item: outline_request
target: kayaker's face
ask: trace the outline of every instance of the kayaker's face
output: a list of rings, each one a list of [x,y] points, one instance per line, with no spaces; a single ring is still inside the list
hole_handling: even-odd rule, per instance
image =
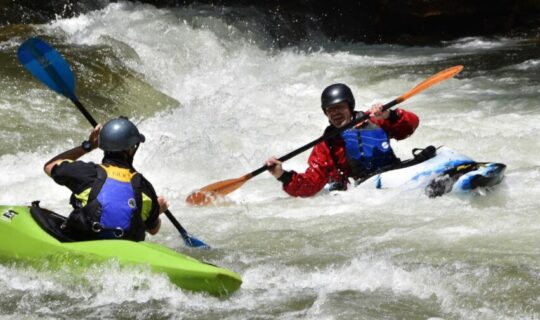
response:
[[[352,119],[352,113],[349,107],[347,102],[343,102],[328,106],[325,110],[325,114],[331,124],[337,128],[340,128],[350,123]]]

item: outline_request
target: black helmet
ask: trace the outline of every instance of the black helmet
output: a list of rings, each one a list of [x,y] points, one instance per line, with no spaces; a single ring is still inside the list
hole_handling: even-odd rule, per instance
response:
[[[140,134],[136,126],[125,117],[122,116],[111,120],[105,124],[100,132],[99,139],[99,148],[105,151],[121,151],[129,149],[129,148],[145,141],[144,135]]]
[[[327,107],[331,105],[346,101],[349,105],[351,111],[354,110],[355,104],[355,100],[351,90],[347,85],[341,83],[337,83],[329,86],[324,89],[321,96],[321,107],[324,113]]]

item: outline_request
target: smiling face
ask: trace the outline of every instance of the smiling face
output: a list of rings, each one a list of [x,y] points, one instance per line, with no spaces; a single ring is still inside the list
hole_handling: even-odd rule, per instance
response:
[[[342,102],[328,106],[325,110],[325,114],[331,124],[337,128],[340,128],[350,123],[352,119],[352,113],[350,108],[347,102]]]

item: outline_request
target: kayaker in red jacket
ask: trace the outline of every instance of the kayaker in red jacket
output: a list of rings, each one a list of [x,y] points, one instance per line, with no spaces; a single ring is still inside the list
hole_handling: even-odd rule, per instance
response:
[[[398,108],[391,110],[382,111],[382,104],[376,104],[365,112],[370,118],[353,128],[346,130],[332,139],[320,143],[315,146],[308,160],[308,167],[304,174],[293,171],[285,171],[282,167],[282,163],[273,156],[265,163],[270,167],[269,172],[283,183],[283,190],[292,196],[307,197],[314,195],[324,188],[325,184],[331,184],[331,190],[346,190],[350,178],[356,180],[364,178],[382,168],[399,163],[399,159],[395,155],[389,143],[390,138],[398,140],[404,139],[411,135],[419,125],[419,119],[415,114]],[[355,103],[354,97],[349,87],[344,84],[339,83],[328,86],[321,94],[321,108],[331,124],[325,129],[325,134],[347,125],[356,117],[360,117],[363,113],[354,111]]]

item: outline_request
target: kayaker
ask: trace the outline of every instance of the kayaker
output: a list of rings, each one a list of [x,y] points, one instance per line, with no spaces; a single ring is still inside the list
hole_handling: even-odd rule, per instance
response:
[[[145,138],[133,123],[123,116],[109,121],[103,126],[97,125],[91,133],[88,140],[84,141],[81,145],[57,155],[44,165],[44,170],[56,183],[68,187],[72,192],[70,202],[74,209],[63,226],[63,230],[73,238],[77,240],[106,239],[127,239],[137,241],[145,240],[145,233],[156,234],[159,230],[162,223],[158,215],[168,209],[168,205],[165,199],[157,196],[151,183],[133,168],[134,155]],[[85,154],[99,147],[104,151],[104,156],[101,164],[76,160]]]
[[[419,124],[419,119],[415,114],[398,108],[382,111],[382,104],[376,104],[364,113],[370,114],[369,119],[331,139],[320,143],[315,146],[308,160],[308,167],[305,173],[284,170],[281,162],[274,157],[269,158],[266,163],[269,167],[268,171],[282,183],[284,191],[293,196],[306,197],[313,196],[330,183],[330,190],[346,190],[350,178],[357,180],[365,177],[381,168],[398,164],[399,160],[395,155],[390,145],[390,138],[398,140],[405,139],[413,133]],[[346,84],[337,83],[329,86],[323,90],[321,97],[321,108],[331,124],[325,129],[325,134],[347,125],[356,117],[361,117],[363,113],[355,111],[355,100],[351,90]]]

